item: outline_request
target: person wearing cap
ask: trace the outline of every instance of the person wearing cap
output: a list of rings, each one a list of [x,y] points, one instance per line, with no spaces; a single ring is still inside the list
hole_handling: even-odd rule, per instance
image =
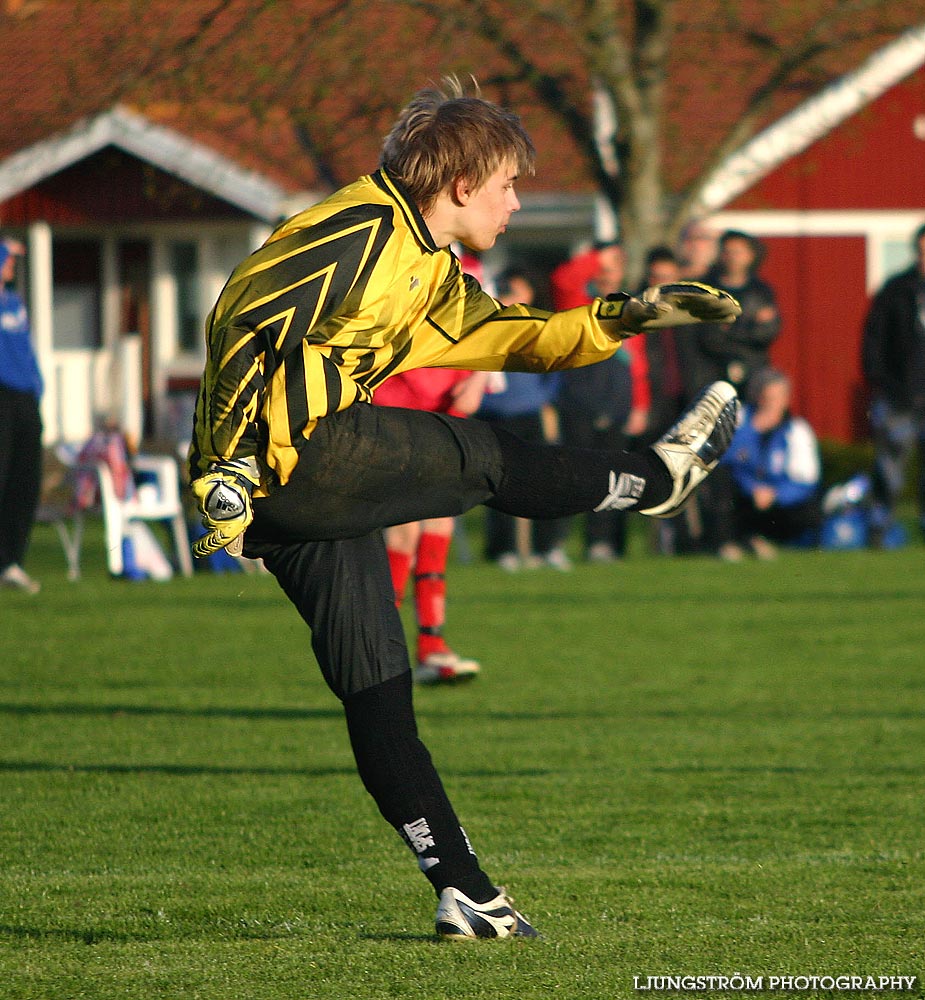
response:
[[[43,389],[43,381],[32,344],[29,320],[25,304],[13,285],[16,259],[24,256],[25,248],[17,240],[0,240],[0,587],[19,590],[31,594],[38,593],[41,585],[27,574],[23,566],[39,501],[42,469],[42,428],[39,404]]]

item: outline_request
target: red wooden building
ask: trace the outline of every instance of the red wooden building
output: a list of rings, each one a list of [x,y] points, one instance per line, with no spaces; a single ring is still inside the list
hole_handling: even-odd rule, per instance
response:
[[[912,261],[911,235],[925,220],[925,31],[919,29],[883,50],[857,70],[767,130],[730,162],[708,196],[721,206],[713,221],[722,228],[742,229],[763,238],[769,250],[762,272],[778,292],[783,321],[782,334],[771,352],[776,363],[795,377],[795,407],[812,423],[821,437],[843,441],[863,439],[867,434],[866,399],[860,364],[860,336],[870,297],[885,279]]]

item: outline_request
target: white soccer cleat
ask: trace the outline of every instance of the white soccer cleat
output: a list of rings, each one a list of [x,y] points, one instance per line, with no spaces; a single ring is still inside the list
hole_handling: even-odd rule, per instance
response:
[[[738,397],[733,386],[723,381],[717,381],[707,387],[670,430],[653,445],[652,449],[665,464],[673,481],[672,493],[664,503],[639,512],[646,515],[661,518],[669,518],[681,512],[692,493],[715,467],[729,446],[736,428],[738,408]]]
[[[443,652],[431,653],[418,663],[414,675],[417,682],[423,684],[456,683],[460,681],[474,679],[480,671],[480,664],[476,661],[462,657],[451,649]]]
[[[486,903],[475,903],[457,888],[449,887],[441,891],[436,917],[436,930],[439,937],[449,940],[501,939],[515,937],[538,938],[539,934],[519,912],[515,910],[507,896],[502,891],[492,900]]]

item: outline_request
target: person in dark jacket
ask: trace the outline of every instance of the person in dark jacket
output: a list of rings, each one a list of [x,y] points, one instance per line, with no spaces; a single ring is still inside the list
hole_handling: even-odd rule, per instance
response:
[[[561,372],[556,403],[562,442],[574,448],[626,448],[646,430],[651,399],[645,341],[639,340],[622,353],[597,365]],[[608,563],[624,556],[627,542],[626,511],[615,509],[592,510],[583,515],[585,557],[589,562]],[[586,301],[618,291],[624,279],[625,253],[621,246],[613,244],[599,252],[597,270],[585,289]]]
[[[752,235],[734,230],[728,230],[720,236],[718,261],[702,280],[721,288],[736,297],[742,306],[742,313],[732,324],[707,324],[697,331],[696,342],[698,350],[698,383],[721,377],[733,384],[741,394],[746,392],[751,375],[770,366],[769,349],[780,333],[780,317],[774,290],[758,273],[765,255],[764,245]]]
[[[865,323],[862,344],[862,367],[871,393],[870,422],[875,454],[872,482],[871,542],[877,546],[895,520],[896,502],[904,486],[906,468],[913,449],[917,447],[919,458],[917,493],[920,527],[925,535],[925,228],[924,224],[914,233],[912,245],[917,259],[912,266],[888,279],[872,300]]]

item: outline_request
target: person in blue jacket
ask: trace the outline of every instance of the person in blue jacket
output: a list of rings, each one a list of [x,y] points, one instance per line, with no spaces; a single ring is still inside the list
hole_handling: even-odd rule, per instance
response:
[[[535,443],[548,442],[556,436],[547,419],[555,398],[559,382],[558,373],[506,372],[504,391],[486,393],[476,416]],[[565,524],[561,519],[539,519],[528,522],[530,554],[525,558],[518,545],[517,518],[492,508],[485,508],[485,557],[507,571],[515,571],[523,566],[544,564],[563,571],[570,569],[570,562],[562,546]],[[505,306],[518,303],[533,306],[536,295],[536,281],[526,269],[513,265],[497,276],[495,283],[497,299]]]
[[[816,536],[821,520],[821,465],[816,435],[808,421],[790,413],[792,387],[789,377],[779,370],[768,368],[755,374],[749,393],[750,399],[728,450],[720,464],[717,490],[720,509],[718,555],[726,561],[738,562],[749,550],[760,559],[773,559],[777,554],[774,542],[794,544]]]
[[[22,567],[39,503],[42,468],[42,427],[39,406],[43,382],[31,341],[31,332],[25,303],[12,285],[15,274],[15,259],[23,255],[25,248],[16,240],[0,240],[0,587],[20,590],[32,594],[39,592],[40,586]]]

